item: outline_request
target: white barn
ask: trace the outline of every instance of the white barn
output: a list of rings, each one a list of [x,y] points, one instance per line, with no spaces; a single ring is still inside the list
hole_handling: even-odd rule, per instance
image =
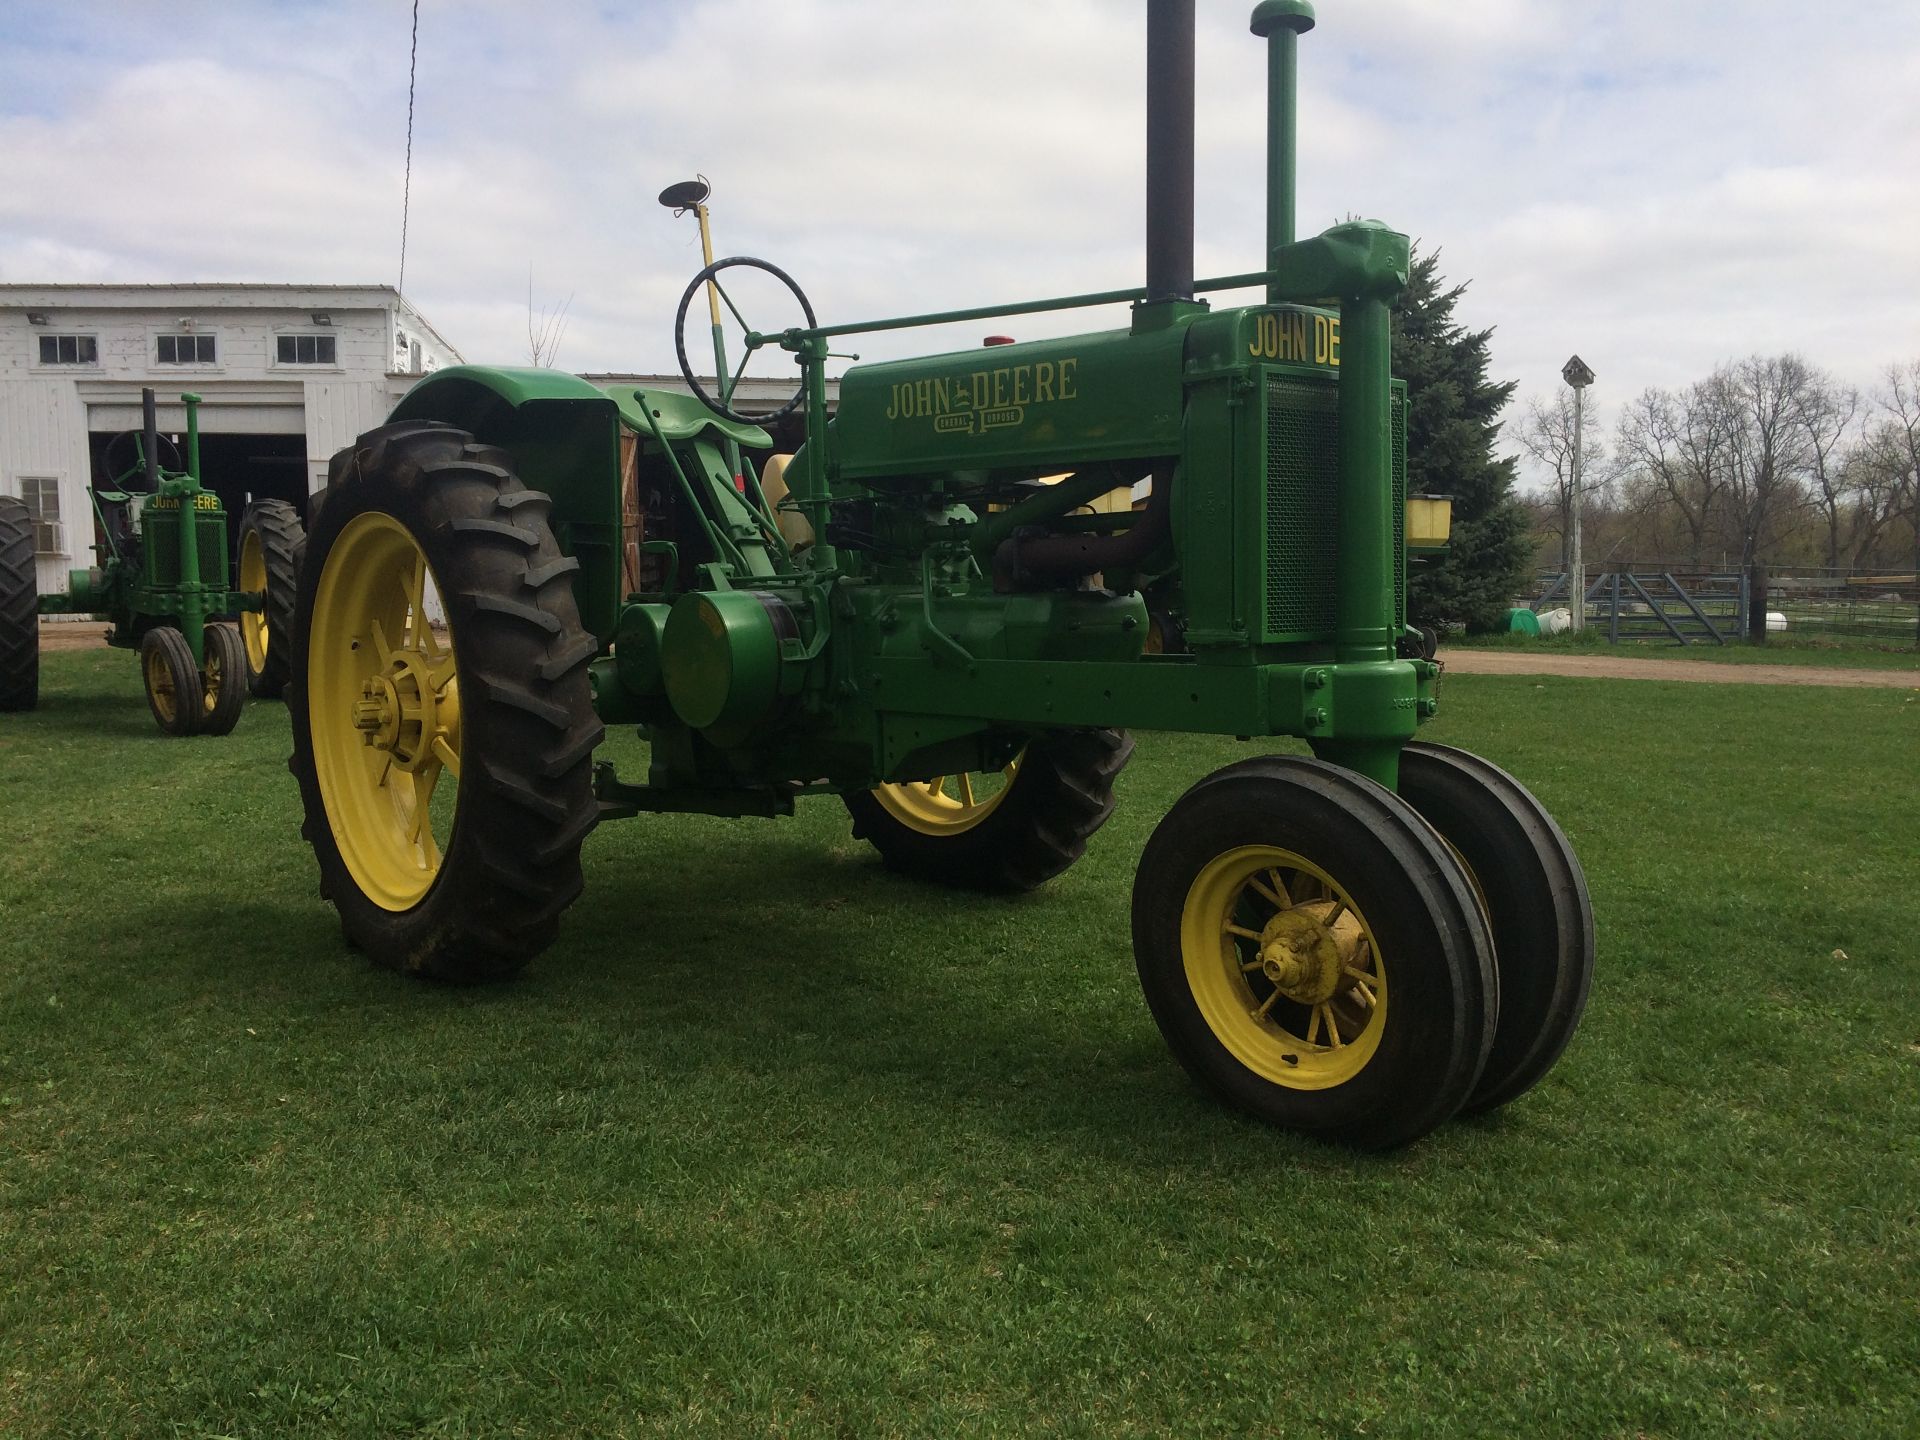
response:
[[[141,387],[156,389],[162,433],[180,434],[185,428],[181,392],[199,393],[203,479],[235,516],[254,497],[301,502],[323,483],[331,454],[383,419],[399,396],[422,374],[462,358],[393,287],[383,286],[243,284],[140,285],[0,284],[0,494],[23,497],[36,517],[40,590],[65,591],[67,569],[91,564],[94,527],[86,486],[106,479],[103,457],[114,437],[141,426]]]

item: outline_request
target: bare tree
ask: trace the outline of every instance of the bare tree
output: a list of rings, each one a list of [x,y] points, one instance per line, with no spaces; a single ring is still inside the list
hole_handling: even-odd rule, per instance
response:
[[[555,309],[542,308],[536,317],[534,302],[533,273],[531,265],[529,271],[527,307],[527,326],[530,363],[535,367],[550,367],[554,364],[561,341],[564,337],[572,294]]]
[[[1742,569],[1755,564],[1762,546],[1786,532],[1806,504],[1802,480],[1808,467],[1809,444],[1798,415],[1814,375],[1807,363],[1792,354],[1775,357],[1754,357],[1720,368],[1706,383],[1709,402],[1721,410],[1726,441],[1724,499],[1740,548]]]
[[[1843,384],[1821,370],[1810,370],[1808,380],[1797,401],[1795,419],[1805,438],[1812,497],[1827,527],[1827,564],[1830,569],[1840,567],[1843,523],[1851,516],[1848,498],[1856,472],[1860,438],[1855,423],[1860,414],[1861,397],[1857,389]]]
[[[1535,527],[1560,538],[1561,569],[1568,568],[1575,466],[1574,461],[1575,432],[1573,399],[1570,390],[1558,389],[1551,404],[1536,398],[1530,400],[1515,435],[1524,453],[1553,476],[1554,484],[1550,516]],[[1610,479],[1605,469],[1606,451],[1597,422],[1583,425],[1579,474],[1583,499],[1605,489]]]
[[[1876,564],[1881,544],[1911,503],[1908,477],[1912,469],[1906,437],[1898,423],[1881,420],[1843,459],[1840,484],[1843,495],[1846,532],[1845,567],[1852,568]]]
[[[1726,415],[1709,380],[1676,392],[1651,388],[1629,403],[1618,424],[1615,443],[1616,459],[1643,510],[1658,506],[1676,511],[1686,528],[1691,559],[1698,562],[1706,551],[1706,535],[1725,487]]]
[[[1887,420],[1883,428],[1889,456],[1898,472],[1899,511],[1904,511],[1913,531],[1913,555],[1915,571],[1920,574],[1920,359],[1888,366],[1883,389],[1877,398],[1878,408]],[[1920,616],[1916,617],[1916,640],[1920,644]]]

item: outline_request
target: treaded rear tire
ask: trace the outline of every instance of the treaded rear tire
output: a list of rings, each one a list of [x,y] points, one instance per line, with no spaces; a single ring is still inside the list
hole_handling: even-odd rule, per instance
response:
[[[319,862],[322,893],[337,906],[347,938],[381,966],[449,981],[485,981],[513,974],[557,937],[560,914],[581,891],[580,846],[598,818],[589,766],[603,729],[591,706],[586,669],[598,646],[582,628],[570,578],[578,563],[560,552],[549,522],[551,500],[518,480],[509,453],[438,422],[408,421],[373,430],[333,458],[324,504],[318,506],[301,576],[287,691],[294,746],[289,764],[300,785],[305,812],[303,831]],[[427,892],[407,910],[384,909],[363,892],[342,856],[317,771],[309,688],[316,601],[331,547],[350,523],[373,511],[402,524],[431,565],[448,622],[458,674],[461,735],[457,798],[451,833]],[[345,716],[322,716],[324,724],[351,724]]]
[[[997,892],[1028,892],[1063,872],[1083,856],[1088,839],[1109,819],[1115,806],[1114,782],[1133,754],[1134,740],[1125,730],[1091,729],[1040,735],[1029,744],[1004,800],[976,826],[952,835],[930,835],[915,830],[886,810],[870,791],[843,796],[853,821],[853,836],[872,843],[889,869],[912,877],[960,888]]]
[[[39,671],[38,601],[32,514],[24,502],[14,497],[0,497],[0,711],[28,711],[37,706]]]
[[[265,572],[264,604],[260,613],[266,646],[263,664],[257,671],[247,655],[247,689],[255,698],[280,698],[290,669],[294,618],[307,537],[295,506],[280,500],[259,500],[248,506],[239,523],[239,541],[243,555],[248,535],[257,535]]]

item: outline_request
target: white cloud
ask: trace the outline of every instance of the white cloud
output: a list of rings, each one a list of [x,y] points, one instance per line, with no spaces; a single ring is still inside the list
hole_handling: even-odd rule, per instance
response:
[[[691,225],[653,203],[660,186],[699,170],[713,179],[719,248],[762,255],[794,271],[827,318],[861,318],[1134,285],[1142,277],[1141,8],[1099,0],[884,3],[880,0],[729,0],[609,8],[429,0],[422,5],[407,290],[473,358],[523,359],[529,270],[539,308],[573,297],[561,363],[583,369],[672,369],[671,311],[699,259]],[[1602,408],[1650,384],[1681,384],[1730,356],[1790,346],[1860,382],[1920,345],[1920,13],[1889,3],[1583,4],[1570,0],[1376,0],[1327,6],[1301,46],[1300,226],[1310,232],[1354,212],[1382,218],[1443,249],[1448,278],[1472,281],[1462,318],[1495,329],[1495,372],[1539,394],[1576,348],[1596,367]],[[378,0],[157,6],[27,3],[0,9],[0,279],[392,281],[398,266],[408,9]],[[1240,4],[1201,5],[1197,267],[1204,275],[1256,268],[1264,239],[1264,58]],[[1112,314],[1075,313],[863,342],[869,356],[972,343],[989,327],[1036,335],[1113,322]]]

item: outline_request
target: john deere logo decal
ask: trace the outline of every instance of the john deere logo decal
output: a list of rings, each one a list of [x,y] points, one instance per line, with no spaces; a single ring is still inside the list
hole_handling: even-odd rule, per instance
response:
[[[975,434],[1022,424],[1029,406],[1077,401],[1077,357],[973,371],[964,375],[926,378],[892,385],[886,415],[889,420],[931,419],[937,434]]]

